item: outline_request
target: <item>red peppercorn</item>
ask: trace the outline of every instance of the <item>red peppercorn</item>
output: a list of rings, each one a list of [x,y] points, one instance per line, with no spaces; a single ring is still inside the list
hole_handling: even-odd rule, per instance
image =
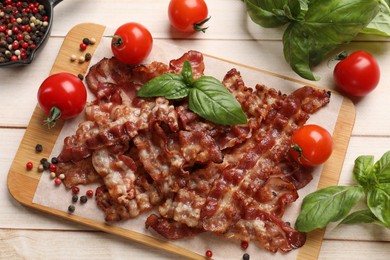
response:
[[[16,39],[19,41],[23,40],[24,39],[24,35],[21,33],[19,33],[16,35]]]
[[[19,33],[19,30],[17,26],[13,26],[12,28],[12,32],[15,34]],[[12,22],[12,21],[11,20],[11,22]]]
[[[93,197],[94,192],[92,191],[94,190],[87,190],[86,193],[87,196],[91,198],[92,197]]]
[[[27,162],[26,164],[26,168],[27,170],[31,170],[33,167],[33,163],[31,162]]]
[[[60,185],[62,182],[63,181],[59,178],[55,178],[55,180],[54,180],[56,185]]]
[[[50,164],[49,169],[51,172],[55,172],[57,168],[57,166],[53,164]]]
[[[11,46],[12,46],[13,51],[14,50],[17,50],[19,47],[19,42],[18,41],[14,41]]]
[[[88,46],[84,43],[81,43],[80,46],[80,50],[82,50],[82,51],[86,49],[87,47]]]
[[[6,26],[4,25],[0,25],[0,32],[2,32],[6,31]]]
[[[205,255],[207,258],[211,258],[213,254],[211,250],[207,250],[205,254]]]
[[[249,244],[247,241],[242,241],[241,244],[241,248],[245,250],[246,249],[248,248]]]
[[[12,61],[17,61],[18,59],[19,58],[15,55],[12,55],[10,59]]]
[[[29,46],[30,45],[26,42],[22,42],[22,47],[23,49],[27,49]]]
[[[76,186],[72,187],[72,193],[74,194],[78,194],[80,192],[80,188]]]

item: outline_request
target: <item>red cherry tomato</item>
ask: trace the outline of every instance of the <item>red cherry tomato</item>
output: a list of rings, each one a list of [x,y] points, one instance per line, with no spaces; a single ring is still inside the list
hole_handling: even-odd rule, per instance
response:
[[[295,160],[303,165],[308,166],[316,166],[324,163],[330,156],[332,152],[333,148],[333,142],[331,134],[327,130],[320,126],[312,124],[313,125],[306,125],[299,128],[294,132],[291,139],[291,143],[290,154]]]
[[[376,60],[372,55],[367,52],[363,51],[356,51],[351,54],[337,64],[334,69],[334,79],[336,84],[342,91],[351,96],[364,96],[374,90],[378,84],[380,79],[380,70]]]
[[[50,76],[43,81],[38,91],[37,97],[39,105],[45,114],[49,115],[45,122],[48,124],[49,128],[54,126],[56,121],[60,118],[65,119],[73,118],[82,112],[86,104],[87,94],[86,89],[81,79],[74,75],[69,73],[61,72]]]
[[[131,66],[139,64],[149,55],[152,49],[153,43],[153,39],[151,33],[142,25],[134,22],[130,22],[122,25],[117,29],[112,39],[111,48],[114,55],[121,62]]]
[[[168,14],[171,25],[178,30],[184,32],[191,32],[200,31],[205,32],[206,28],[201,26],[209,20],[208,15],[208,9],[206,3],[202,0],[171,0],[168,7]]]

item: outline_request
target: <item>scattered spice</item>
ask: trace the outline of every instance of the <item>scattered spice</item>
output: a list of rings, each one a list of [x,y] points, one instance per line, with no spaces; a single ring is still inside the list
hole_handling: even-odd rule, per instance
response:
[[[207,250],[205,254],[205,255],[207,258],[211,258],[213,254],[211,250]]]
[[[72,198],[72,202],[74,202],[74,203],[78,201],[78,196],[77,195],[73,195]]]
[[[72,193],[74,194],[78,194],[80,192],[80,188],[76,186],[72,187]]]
[[[92,45],[96,43],[96,39],[94,38],[89,38],[89,41],[91,45]]]
[[[65,174],[60,174],[58,177],[59,179],[64,180],[65,178]]]
[[[42,162],[42,164],[45,170],[49,170],[51,164],[49,164],[51,163],[46,160],[43,164]]]
[[[87,202],[88,201],[88,197],[84,195],[80,197],[80,202],[83,204]]]
[[[241,248],[245,250],[247,249],[249,245],[248,241],[242,241],[241,244]]]
[[[79,45],[81,51],[82,51],[86,50],[87,46],[87,44],[83,43],[81,43],[80,46]]]
[[[91,198],[92,197],[93,197],[94,192],[92,191],[94,190],[87,190],[86,193],[87,196]]]
[[[68,208],[68,212],[73,213],[75,210],[75,206],[73,205],[69,205]]]
[[[85,77],[81,74],[79,74],[77,75],[80,80],[83,80],[84,78]]]
[[[31,162],[27,162],[26,164],[26,168],[27,170],[31,170],[33,167],[33,163]]]
[[[249,260],[250,259],[250,255],[248,253],[244,253],[243,256],[243,260]]]
[[[38,153],[42,152],[43,150],[43,146],[41,144],[37,144],[35,147],[35,151]]]
[[[58,167],[54,164],[50,164],[49,169],[51,172],[56,172],[57,168]]]
[[[56,173],[54,172],[50,172],[50,178],[54,179],[55,177],[56,179]]]
[[[82,42],[86,45],[89,45],[90,44],[90,40],[87,38],[83,38]]]
[[[44,168],[42,164],[39,164],[38,167],[38,172],[43,172],[44,170]]]
[[[86,53],[85,55],[85,59],[86,61],[90,61],[92,57],[93,56],[89,53]]]
[[[60,185],[62,182],[63,181],[59,178],[55,178],[55,183],[56,185]]]
[[[70,59],[72,62],[76,60],[77,58],[78,57],[74,54],[73,53],[70,57]]]
[[[85,59],[85,57],[84,56],[80,56],[78,61],[80,62],[78,63],[84,63]]]
[[[58,164],[58,160],[57,157],[52,157],[51,162],[53,164]]]

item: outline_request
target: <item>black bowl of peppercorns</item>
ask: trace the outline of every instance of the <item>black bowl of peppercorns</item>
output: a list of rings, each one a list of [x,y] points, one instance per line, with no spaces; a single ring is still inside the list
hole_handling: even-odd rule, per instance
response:
[[[53,7],[63,0],[0,0],[0,66],[13,66],[30,64],[33,60],[36,54],[46,43],[50,34],[53,17]]]

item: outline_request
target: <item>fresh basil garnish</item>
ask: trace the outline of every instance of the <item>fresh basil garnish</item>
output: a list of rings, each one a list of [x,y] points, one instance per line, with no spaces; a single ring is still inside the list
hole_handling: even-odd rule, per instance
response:
[[[298,231],[307,232],[319,228],[325,227],[328,223],[341,220],[340,224],[378,223],[390,229],[390,151],[388,151],[374,164],[374,157],[370,155],[359,156],[355,161],[353,171],[353,175],[358,184],[357,186],[333,186],[319,190],[308,195],[304,198],[301,210],[296,222],[296,227]],[[350,214],[346,218],[345,216],[357,203],[364,193],[367,200],[365,200],[367,208]]]
[[[169,99],[177,99],[185,97],[188,95],[189,89],[186,84],[182,75],[178,74],[164,74],[152,79],[142,86],[142,88],[138,91],[137,95],[140,97],[150,97],[163,96]]]
[[[355,36],[361,32],[383,35],[389,35],[390,31],[390,27],[389,0],[327,0],[329,1],[315,0],[245,0],[245,2],[248,14],[253,21],[263,27],[279,27],[284,25],[288,25],[283,36],[283,49],[285,58],[295,72],[305,79],[314,80],[319,80],[311,71],[311,67],[318,65],[324,59],[327,54],[338,46],[342,44],[350,42]]]
[[[296,221],[295,226],[298,231],[304,232],[308,232],[318,228],[322,228],[331,222],[340,220],[347,215],[352,208],[359,200],[363,194],[363,188],[359,186],[332,186],[317,191],[306,196],[303,201],[301,211]]]
[[[378,220],[375,216],[369,209],[364,209],[366,210],[362,210],[354,212],[349,215],[340,222],[340,224],[356,224],[369,223],[373,223],[378,222]]]
[[[390,183],[380,183],[375,186],[371,187],[368,188],[367,195],[367,204],[371,212],[386,226],[390,228]]]
[[[142,86],[140,90],[138,91],[137,96],[142,97],[152,97],[163,96],[169,99],[180,99],[188,96],[189,108],[198,115],[212,122],[223,125],[228,125],[243,124],[247,122],[246,116],[239,103],[235,98],[223,85],[220,81],[213,77],[207,76],[202,76],[197,79],[193,79],[192,69],[190,62],[186,60],[184,63],[182,70],[182,74],[163,74],[154,78]]]

